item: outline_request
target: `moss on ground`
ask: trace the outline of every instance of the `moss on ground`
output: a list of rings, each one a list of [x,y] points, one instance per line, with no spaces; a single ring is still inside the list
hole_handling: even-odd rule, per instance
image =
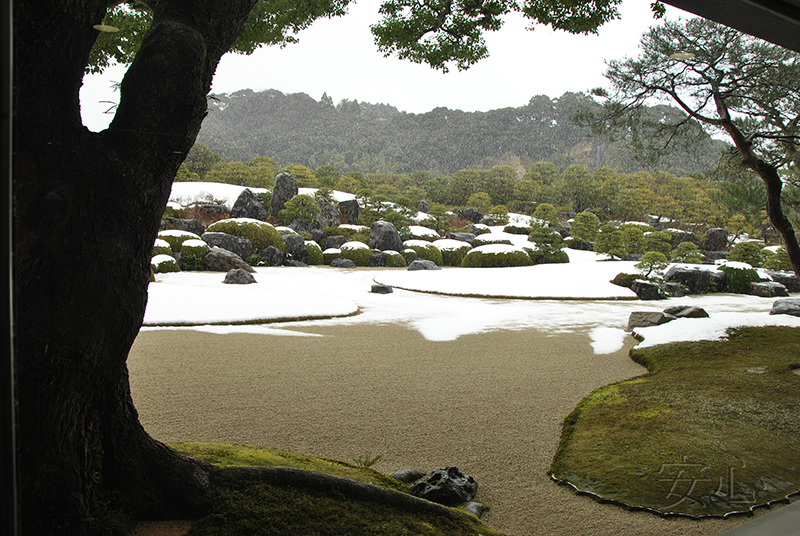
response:
[[[409,535],[470,535],[503,536],[483,526],[478,519],[466,514],[450,518],[430,512],[411,512],[399,507],[366,500],[355,500],[337,493],[329,493],[297,486],[278,486],[257,482],[245,482],[231,479],[216,488],[212,495],[212,505],[210,513],[194,523],[189,534],[193,536],[236,536],[244,534],[259,536],[286,535],[353,536],[367,534],[380,536]],[[349,478],[404,493],[407,486],[371,469],[337,461],[278,450],[236,445],[197,443],[180,443],[169,445],[180,452],[194,456],[224,468],[251,466],[280,467],[291,467]]]
[[[583,490],[630,505],[648,507],[663,513],[677,513],[694,516],[719,516],[778,500],[800,489],[800,416],[800,377],[792,371],[800,364],[800,329],[779,327],[734,329],[726,340],[676,343],[631,351],[631,357],[649,369],[646,376],[597,389],[565,418],[561,442],[551,469],[552,475]]]

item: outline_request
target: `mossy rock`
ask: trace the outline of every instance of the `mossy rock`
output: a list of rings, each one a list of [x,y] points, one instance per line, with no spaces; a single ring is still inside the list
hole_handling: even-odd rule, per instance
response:
[[[158,238],[167,242],[171,248],[171,252],[166,254],[170,254],[173,252],[181,252],[181,245],[184,241],[194,239],[199,240],[202,238],[195,233],[179,230],[165,230],[158,233]]]
[[[182,243],[180,253],[184,264],[184,268],[188,270],[203,270],[203,259],[210,249],[208,245],[205,241],[198,239],[190,239],[192,240],[187,240]]]
[[[406,261],[407,265],[409,264],[418,257],[417,252],[414,250],[409,248],[405,248],[403,252],[401,252],[402,255]]]
[[[287,252],[287,247],[283,238],[279,231],[269,223],[249,218],[232,218],[218,221],[210,225],[206,230],[208,232],[221,232],[250,239],[256,251],[272,246],[284,252]]]
[[[422,240],[408,240],[404,242],[404,248],[413,250],[417,253],[417,258],[433,261],[437,266],[442,266],[443,262],[442,253],[436,246],[429,242]]]
[[[362,242],[358,241],[349,241],[342,245],[340,249],[340,257],[351,260],[358,266],[368,266],[373,251],[369,246]]]
[[[156,273],[161,273],[180,272],[181,270],[173,256],[161,254],[151,258],[151,268]]]
[[[386,253],[386,267],[407,267],[407,263],[404,257],[401,253],[394,251],[390,250],[386,250],[382,253]]]
[[[465,256],[460,267],[466,268],[481,267],[506,267],[529,266],[533,265],[531,258],[527,252],[521,248],[516,247],[503,244],[487,244],[489,245],[480,246],[469,251]]]
[[[461,241],[449,239],[444,239],[433,242],[433,243],[441,252],[444,266],[451,266],[460,267],[465,256],[473,248],[469,243]]]
[[[172,255],[173,251],[171,245],[165,240],[158,237],[155,241],[153,249],[151,256],[162,255]]]
[[[322,249],[315,241],[309,240],[305,240],[306,250],[308,254],[307,264],[312,265],[321,265],[325,264],[325,261]]]

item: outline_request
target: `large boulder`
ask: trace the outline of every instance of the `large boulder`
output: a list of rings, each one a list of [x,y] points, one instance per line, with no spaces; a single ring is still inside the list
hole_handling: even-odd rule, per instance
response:
[[[442,269],[432,261],[423,259],[414,259],[408,266],[407,271],[429,270],[440,270]]]
[[[477,492],[478,485],[474,478],[463,474],[455,465],[444,468],[437,469],[429,475],[413,484],[409,490],[412,495],[437,503],[451,506],[470,501],[474,498]]]
[[[264,248],[258,251],[258,255],[267,265],[275,267],[283,265],[285,258],[285,253],[279,249],[273,246],[269,246],[266,248]]]
[[[387,254],[383,252],[376,252],[371,255],[368,265],[370,267],[385,267],[387,262]]]
[[[214,204],[207,203],[203,204],[194,205],[194,210],[197,216],[205,221],[215,221],[227,217],[229,214],[227,207],[221,204]]]
[[[373,249],[381,251],[387,250],[400,251],[404,250],[403,242],[397,229],[392,223],[384,221],[376,221],[371,225],[370,233],[369,246]]]
[[[427,200],[423,199],[419,201],[418,206],[418,212],[425,213],[427,214],[429,210],[429,205]]]
[[[661,312],[639,311],[635,311],[630,314],[627,329],[627,331],[631,331],[635,328],[642,327],[648,327],[661,325],[676,319],[676,316]]]
[[[267,212],[262,197],[254,193],[250,190],[246,188],[240,193],[231,210],[231,218],[249,218],[263,221],[267,221]]]
[[[216,246],[211,248],[205,256],[203,262],[204,269],[208,271],[228,272],[232,269],[240,268],[248,272],[256,271],[251,267],[238,255],[222,248]]]
[[[204,233],[205,229],[201,222],[196,219],[186,219],[167,217],[166,220],[166,229],[173,229],[185,231],[200,235]]]
[[[355,223],[358,219],[360,215],[360,207],[356,199],[352,199],[339,202],[339,210],[346,220],[346,221],[342,223]]]
[[[800,298],[783,298],[775,301],[770,312],[771,315],[784,314],[800,317]]]
[[[727,275],[725,271],[719,270],[714,270],[709,272],[710,283],[709,288],[709,292],[724,292]]]
[[[800,292],[800,281],[795,273],[779,271],[771,271],[771,270],[766,273],[771,277],[773,281],[783,284],[789,293],[795,293]]]
[[[684,232],[682,231],[677,233],[673,238],[672,243],[672,249],[675,249],[681,243],[686,242],[690,242],[701,248],[701,242],[694,233],[690,232]]]
[[[294,260],[304,263],[308,262],[308,254],[304,239],[301,235],[295,234],[289,234],[284,236],[284,238],[289,254],[291,254]]]
[[[679,283],[688,289],[688,294],[704,294],[708,292],[711,279],[709,270],[677,265],[673,265],[667,272],[663,278],[667,281],[673,281]]]
[[[706,231],[706,240],[705,249],[709,251],[722,251],[726,249],[728,240],[728,233],[726,229],[720,228],[711,228]]]
[[[786,288],[783,284],[773,281],[762,281],[760,282],[751,282],[747,290],[747,294],[755,296],[768,298],[773,297],[783,297],[790,296]]]
[[[316,201],[318,207],[320,208],[320,212],[317,216],[317,220],[320,229],[324,229],[328,227],[336,226],[340,225],[341,221],[339,210],[335,202],[330,201],[324,198],[318,198]]]
[[[331,261],[330,266],[336,268],[356,268],[356,264],[352,260],[343,258],[337,258]]]
[[[235,268],[237,269],[232,269],[227,273],[223,282],[225,284],[248,284],[257,283],[252,274],[241,268]]]
[[[451,232],[446,235],[447,240],[448,239],[456,240],[468,243],[468,244],[472,245],[476,237],[476,235],[472,233],[462,232]]]
[[[382,294],[388,294],[393,293],[393,289],[390,285],[374,284],[371,287],[371,293]]]
[[[637,279],[632,282],[630,287],[637,295],[642,300],[657,300],[664,299],[659,285],[649,281]]]
[[[349,240],[343,235],[333,235],[329,236],[325,239],[325,248],[331,248],[338,249]]]
[[[708,318],[709,316],[705,310],[699,307],[687,305],[677,305],[666,308],[663,312],[666,314],[674,316],[677,318]]]
[[[463,211],[462,215],[463,219],[464,219],[473,223],[479,223],[483,217],[483,214],[479,211],[472,208],[468,208]]]
[[[234,253],[243,259],[248,258],[256,251],[250,239],[244,237],[236,236],[220,232],[205,232],[201,238],[210,246],[216,246]]]
[[[275,184],[273,188],[270,206],[270,214],[273,218],[277,218],[280,211],[285,208],[285,203],[297,195],[299,190],[297,182],[294,176],[287,172],[282,172],[277,175],[275,179]]]

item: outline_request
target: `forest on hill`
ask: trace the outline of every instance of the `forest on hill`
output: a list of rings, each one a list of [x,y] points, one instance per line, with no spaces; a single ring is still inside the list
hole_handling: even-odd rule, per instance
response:
[[[587,127],[578,126],[573,120],[576,115],[599,106],[591,97],[580,93],[567,93],[554,99],[541,95],[532,97],[526,106],[481,112],[466,112],[439,107],[425,114],[405,113],[390,105],[343,100],[336,104],[326,94],[318,101],[304,93],[286,94],[276,90],[261,91],[243,90],[228,94],[214,95],[209,102],[209,112],[197,139],[227,161],[248,161],[255,157],[267,156],[281,166],[300,164],[314,169],[328,164],[341,172],[380,173],[407,173],[424,170],[434,175],[449,174],[461,169],[486,169],[498,165],[512,166],[522,173],[534,162],[552,161],[561,171],[574,164],[590,168],[606,167],[619,172],[660,171],[691,175],[708,171],[718,165],[721,144],[697,127],[691,135],[691,139],[673,140],[673,150],[661,160],[648,166],[634,159],[635,149],[627,139],[613,141],[592,135]],[[654,120],[667,120],[683,113],[674,108],[658,105],[647,110]]]

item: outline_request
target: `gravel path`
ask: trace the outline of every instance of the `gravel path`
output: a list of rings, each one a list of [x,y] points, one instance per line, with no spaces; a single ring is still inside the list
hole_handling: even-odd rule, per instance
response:
[[[142,331],[134,345],[128,361],[134,400],[145,428],[158,440],[235,443],[279,448],[347,461],[365,453],[384,456],[375,469],[386,472],[412,467],[427,471],[453,464],[479,481],[478,498],[493,508],[483,518],[489,526],[513,536],[542,535],[716,535],[748,519],[694,521],[682,519],[666,520],[647,513],[634,513],[577,496],[550,481],[547,472],[558,444],[562,418],[595,388],[644,373],[644,369],[626,357],[632,338],[620,352],[595,356],[587,333],[549,334],[533,330],[493,332],[464,336],[454,341],[433,342],[406,328],[384,324],[301,328],[318,336],[300,337],[236,334],[221,335],[189,331]]]

